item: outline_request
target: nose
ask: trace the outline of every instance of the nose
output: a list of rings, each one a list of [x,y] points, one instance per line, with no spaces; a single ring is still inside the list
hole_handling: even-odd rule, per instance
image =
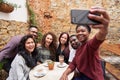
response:
[[[74,45],[75,43],[75,41],[73,41],[70,43]]]
[[[79,31],[81,32],[76,33],[78,34],[82,34],[84,32]]]
[[[64,39],[63,37],[63,41],[66,41],[65,37]]]
[[[79,32],[75,35],[78,37],[79,35],[83,35],[83,32]]]
[[[33,33],[34,36],[37,37],[38,37],[38,34],[37,33]]]
[[[52,40],[50,39],[48,39],[48,42],[52,42]]]
[[[32,42],[28,45],[33,46],[35,44]]]

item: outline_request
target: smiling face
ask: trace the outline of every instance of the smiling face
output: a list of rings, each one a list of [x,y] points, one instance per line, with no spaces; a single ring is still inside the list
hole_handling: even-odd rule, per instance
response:
[[[70,39],[70,43],[73,49],[77,49],[80,44],[76,36],[74,35],[75,36],[71,36]]]
[[[32,27],[31,29],[30,27],[29,34],[31,34],[32,35],[34,39],[38,37],[38,29],[34,27]]]
[[[35,43],[33,39],[32,38],[28,38],[25,43],[25,47],[27,51],[31,53],[32,52],[34,51],[35,47]]]
[[[87,41],[90,33],[89,33],[87,28],[83,26],[78,26],[80,27],[77,27],[76,31],[76,35],[78,39],[81,43],[83,43]]]
[[[64,45],[67,41],[68,36],[66,35],[68,34],[63,34],[60,39],[60,43]]]
[[[48,48],[52,42],[53,40],[53,39],[52,35],[48,34],[45,39],[45,46]]]

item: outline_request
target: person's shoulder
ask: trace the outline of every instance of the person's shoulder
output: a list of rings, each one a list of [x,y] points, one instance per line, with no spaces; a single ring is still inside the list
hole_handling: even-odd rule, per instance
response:
[[[23,35],[15,35],[17,36],[13,36],[10,41],[11,43],[15,44],[19,44],[20,40],[22,39]]]
[[[20,60],[24,58],[19,54],[18,53],[15,57],[16,60]]]
[[[13,35],[11,39],[13,40],[16,39],[14,40],[19,39],[20,39],[25,35],[15,35],[14,37]]]
[[[37,48],[38,52],[39,51],[43,50],[43,48],[44,47],[40,46],[38,47]]]
[[[25,62],[25,61],[23,57],[19,54],[17,54],[14,60],[16,60],[14,61],[20,64],[26,63]]]
[[[38,47],[36,48],[38,49],[42,49],[42,47],[40,46]]]
[[[17,54],[14,59],[13,62],[14,63],[18,62],[19,58],[20,58],[18,54]]]
[[[21,38],[25,35],[16,35],[11,38]]]

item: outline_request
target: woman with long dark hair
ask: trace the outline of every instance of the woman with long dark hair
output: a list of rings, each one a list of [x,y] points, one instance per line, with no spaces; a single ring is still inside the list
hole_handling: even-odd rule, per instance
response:
[[[36,45],[32,35],[27,35],[23,37],[20,42],[18,48],[18,53],[14,59],[11,65],[11,68],[9,74],[9,78],[8,76],[7,80],[28,80],[29,78],[29,73],[30,69],[31,69],[36,66],[37,62],[36,57],[37,54]]]
[[[58,47],[56,53],[56,61],[59,61],[59,55],[63,55],[64,57],[65,62],[68,63],[69,53],[69,34],[66,32],[62,32],[59,37],[59,42]]]

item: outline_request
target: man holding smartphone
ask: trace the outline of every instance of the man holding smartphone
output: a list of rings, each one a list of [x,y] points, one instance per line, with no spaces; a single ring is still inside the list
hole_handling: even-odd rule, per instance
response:
[[[17,36],[13,36],[10,41],[6,44],[4,48],[0,50],[0,64],[3,64],[3,69],[7,72],[9,73],[9,70],[11,66],[11,64],[13,60],[17,53],[17,49],[20,41],[24,35],[18,35]],[[35,26],[30,25],[28,29],[26,34],[25,35],[29,35],[28,34],[32,35],[34,39],[37,39],[38,33],[38,28]]]
[[[100,7],[93,7],[90,9],[90,13],[88,14],[88,18],[92,20],[94,20],[100,22],[100,24],[94,24],[96,25],[90,24],[90,26],[86,24],[82,25],[81,24],[77,24],[76,30],[76,34],[78,39],[82,44],[83,45],[79,46],[76,52],[76,54],[73,60],[69,65],[69,66],[65,71],[60,79],[61,80],[68,80],[68,75],[72,72],[77,68],[78,72],[79,72],[79,76],[72,80],[104,80],[104,78],[101,65],[99,54],[99,47],[102,43],[102,41],[103,43],[108,32],[108,28],[110,20],[108,13],[102,8]],[[92,28],[96,29],[100,29],[99,30],[92,39],[89,39],[89,37],[91,29]],[[96,13],[100,15],[101,16],[97,16],[93,14],[97,14]],[[91,25],[91,28],[90,27]]]

